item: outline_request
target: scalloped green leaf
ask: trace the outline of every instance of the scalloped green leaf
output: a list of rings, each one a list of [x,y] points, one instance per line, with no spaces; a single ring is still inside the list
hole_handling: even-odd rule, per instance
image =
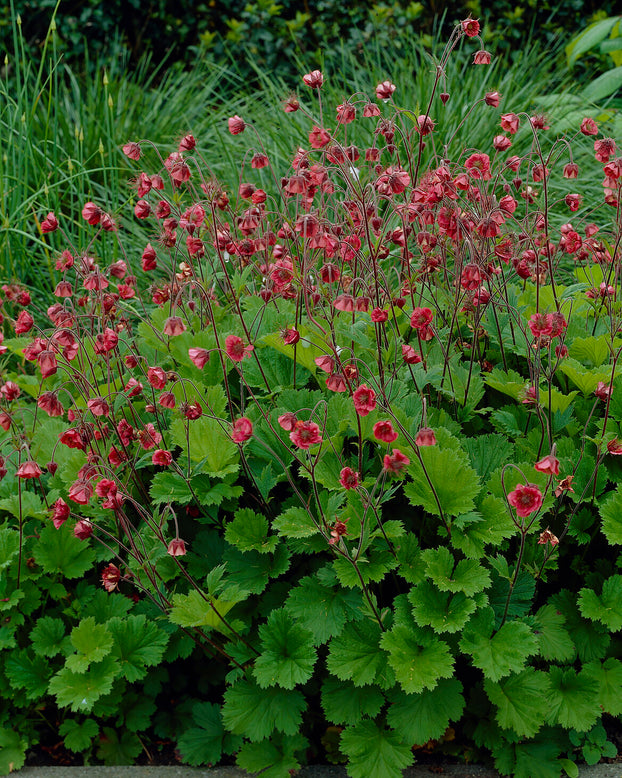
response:
[[[601,711],[598,702],[598,683],[584,671],[578,673],[572,668],[564,668],[552,666],[549,671],[549,688],[546,695],[548,704],[547,721],[551,724],[558,724],[567,729],[573,729],[579,732],[584,732],[590,729],[601,715]]]
[[[266,517],[248,508],[242,508],[236,512],[234,518],[227,526],[225,533],[225,540],[235,546],[242,552],[255,550],[260,553],[272,553],[279,541],[277,536],[269,536],[269,525]]]
[[[70,635],[70,641],[76,652],[67,657],[66,667],[74,672],[85,672],[91,663],[100,661],[110,653],[113,645],[113,638],[105,624],[97,624],[93,616],[81,620],[80,624],[74,627]]]
[[[67,521],[57,531],[51,523],[43,527],[40,532],[38,541],[33,545],[33,557],[45,573],[58,574],[71,579],[80,577],[88,570],[92,569],[95,559],[95,551],[87,542],[80,540],[74,536],[72,528]]]
[[[260,741],[270,736],[275,729],[288,735],[295,735],[299,730],[302,713],[306,706],[306,702],[301,692],[294,690],[285,690],[279,687],[270,687],[263,689],[253,680],[241,679],[225,691],[222,712],[224,727],[234,734],[243,735],[253,741]]]
[[[622,484],[620,484],[616,491],[606,497],[599,506],[599,511],[602,522],[602,531],[609,543],[618,545],[622,545]]]
[[[487,588],[491,584],[489,572],[480,565],[478,561],[473,559],[467,559],[457,562],[449,549],[445,547],[427,550],[422,553],[422,560],[426,566],[427,574],[441,591],[462,592],[469,597]]]
[[[514,674],[495,682],[489,679],[485,680],[484,685],[486,693],[491,701],[497,708],[496,719],[500,727],[524,737],[533,737],[544,723],[548,712],[548,704],[547,693],[549,689],[549,680],[546,673],[529,668],[518,674]]]
[[[403,770],[413,762],[414,757],[409,747],[398,733],[392,730],[384,728],[369,720],[363,720],[353,727],[346,728],[340,738],[340,750],[349,757],[348,768],[348,773],[351,778],[402,778]]]
[[[226,732],[223,725],[220,705],[208,702],[197,702],[192,709],[192,726],[184,728],[178,740],[178,748],[185,763],[195,766],[217,764],[220,760],[223,753],[232,753],[238,750],[243,741],[239,735],[231,735]]]
[[[340,635],[333,637],[329,644],[329,653],[326,660],[328,669],[331,674],[342,680],[351,680],[355,686],[371,685],[377,683],[382,688],[389,688],[395,684],[395,676],[393,671],[389,666],[387,655],[380,649],[380,638],[382,633],[378,624],[368,620],[357,622],[351,622],[346,625]]]
[[[598,703],[603,711],[613,716],[619,716],[622,712],[622,662],[615,658],[611,657],[602,662],[594,660],[584,665],[584,673],[598,684]]]
[[[601,623],[614,632],[622,628],[622,575],[613,575],[603,583],[601,594],[597,595],[592,589],[584,588],[579,591],[578,604],[582,616]]]
[[[478,606],[475,600],[469,598],[462,592],[453,593],[449,592],[442,592],[430,581],[423,581],[411,589],[408,596],[412,606],[413,617],[420,627],[431,626],[435,632],[444,633],[442,632],[455,633],[462,629]]]
[[[297,622],[312,633],[316,644],[324,643],[330,638],[341,633],[347,621],[354,620],[361,617],[362,595],[359,591],[344,589],[340,587],[329,587],[325,586],[313,576],[306,576],[289,594],[286,602],[285,608]]]
[[[407,694],[397,689],[391,691],[389,695],[390,705],[387,716],[388,725],[402,734],[406,741],[414,745],[422,745],[433,739],[440,739],[451,722],[460,720],[465,703],[462,684],[455,678],[440,680],[435,688],[426,690],[418,694]]]
[[[292,621],[286,609],[279,609],[271,612],[266,623],[259,628],[260,646],[260,654],[254,662],[254,675],[261,688],[277,685],[287,689],[293,689],[297,684],[306,682],[311,677],[317,656],[311,632]]]
[[[454,660],[447,643],[436,638],[433,633],[415,626],[411,627],[404,624],[397,624],[389,631],[383,633],[380,644],[389,656],[389,663],[395,673],[396,679],[406,693],[419,693],[426,689],[433,689],[441,678],[449,678],[453,673]]]
[[[384,702],[384,697],[381,691],[375,686],[356,686],[349,681],[340,680],[329,675],[323,682],[321,695],[322,705],[327,720],[338,725],[353,725],[357,723],[364,717],[375,717],[380,711]]]
[[[429,513],[438,516],[442,513],[446,516],[456,516],[462,513],[466,513],[474,508],[474,500],[480,490],[479,478],[475,470],[464,462],[463,456],[449,448],[441,449],[439,445],[422,447],[419,450],[423,463],[423,467],[417,458],[412,460],[407,470],[413,479],[404,486],[404,493],[412,505],[421,506]],[[447,473],[451,473],[451,478],[447,478]]]

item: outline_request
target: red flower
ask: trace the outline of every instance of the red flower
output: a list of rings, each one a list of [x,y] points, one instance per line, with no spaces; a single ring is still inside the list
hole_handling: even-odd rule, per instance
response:
[[[338,105],[336,109],[337,115],[337,122],[341,124],[345,124],[350,123],[355,120],[356,112],[355,108],[351,103],[346,102],[346,103]]]
[[[388,313],[386,310],[379,308],[374,308],[371,312],[370,317],[371,315],[371,321],[375,323],[382,323],[388,321]]]
[[[487,105],[494,107],[498,107],[501,98],[501,94],[497,91],[491,91],[486,94],[484,99]]]
[[[59,529],[62,525],[69,517],[70,513],[70,509],[66,502],[62,498],[58,498],[52,507],[52,512],[51,519],[56,529]]]
[[[461,23],[462,28],[466,36],[471,37],[475,37],[479,34],[480,30],[480,25],[478,20],[473,19],[469,19],[463,20]]]
[[[530,484],[518,484],[514,491],[510,492],[507,497],[508,501],[516,510],[518,517],[526,517],[539,510],[542,505],[543,500],[543,496],[540,490],[536,485]]]
[[[93,494],[93,486],[87,481],[80,479],[72,484],[69,489],[68,494],[69,498],[76,503],[84,505],[88,504]]]
[[[294,428],[290,433],[290,439],[298,448],[307,449],[311,446],[322,442],[322,438],[319,427],[315,422],[298,420],[295,423]]]
[[[534,467],[537,471],[551,475],[559,475],[559,460],[552,454],[546,456],[535,464]]]
[[[243,119],[236,114],[228,119],[228,127],[229,131],[232,135],[236,135],[241,133],[245,130],[246,125]]]
[[[510,134],[514,134],[518,131],[520,120],[519,116],[514,113],[506,113],[501,116],[500,123],[501,127],[505,132],[509,132]]]
[[[137,161],[139,160],[141,155],[141,151],[139,143],[135,142],[129,142],[122,147],[123,153],[130,159]]]
[[[328,541],[329,545],[334,545],[339,542],[340,538],[344,535],[347,535],[347,526],[345,522],[337,520],[333,528],[330,533],[331,537]]]
[[[165,371],[160,367],[149,367],[147,371],[147,377],[150,385],[155,389],[160,390],[164,388],[167,381],[167,377]]]
[[[46,378],[57,373],[57,361],[54,352],[50,350],[44,350],[38,355],[37,360],[38,366],[41,372],[42,378]]]
[[[398,449],[392,449],[392,455],[386,454],[383,459],[383,469],[389,473],[398,474],[406,467],[410,464],[410,459]]]
[[[17,477],[24,479],[36,479],[40,478],[42,471],[38,464],[31,460],[21,463],[16,472]]]
[[[379,421],[374,424],[373,429],[374,438],[383,442],[389,443],[393,442],[398,438],[398,434],[393,427],[391,421]]]
[[[415,350],[411,345],[407,344],[402,344],[402,355],[403,361],[407,364],[417,364],[422,362],[422,358]]]
[[[234,335],[228,335],[225,340],[225,346],[226,352],[230,359],[236,362],[240,362],[255,348],[251,345],[245,345],[243,339]]]
[[[344,376],[340,373],[332,373],[326,380],[326,385],[329,390],[336,392],[343,392],[347,391],[347,385]]]
[[[415,441],[416,445],[420,447],[425,446],[432,446],[436,445],[436,440],[434,432],[431,428],[424,427],[420,429],[418,433]]]
[[[253,434],[253,426],[251,421],[246,417],[241,417],[234,422],[231,438],[234,442],[239,444],[243,443],[251,438]]]
[[[169,542],[167,549],[167,553],[174,557],[183,556],[187,553],[186,546],[185,542],[180,538],[176,538]]]
[[[552,323],[548,316],[540,313],[537,313],[532,316],[528,322],[528,325],[534,338],[550,336],[552,332]]]
[[[156,466],[160,466],[164,467],[169,466],[172,462],[172,455],[169,451],[162,449],[158,449],[153,452],[152,457],[152,464]]]
[[[81,540],[88,539],[92,535],[93,531],[93,526],[90,520],[84,519],[80,519],[76,524],[74,528],[74,536]]]
[[[469,173],[470,177],[474,179],[489,180],[491,179],[490,168],[490,160],[488,155],[483,153],[474,153],[468,157],[464,164]]]
[[[282,334],[283,343],[286,345],[293,345],[297,343],[300,339],[300,333],[295,329],[287,329],[282,331],[281,336]]]
[[[606,401],[611,395],[612,389],[611,385],[607,385],[602,381],[598,383],[597,388],[594,393],[597,398],[601,400]]]
[[[617,456],[622,454],[622,443],[616,438],[611,440],[607,445],[608,452],[613,455]]]
[[[314,360],[315,364],[323,371],[328,373],[332,373],[334,369],[334,361],[329,355],[324,355],[319,357]]]
[[[312,148],[319,149],[327,145],[330,141],[330,135],[327,130],[314,126],[309,134],[309,142]]]
[[[164,334],[171,337],[180,335],[187,329],[181,317],[170,317],[166,319],[163,330]]]
[[[83,218],[87,221],[89,225],[94,226],[100,223],[102,216],[102,211],[95,203],[91,202],[87,202],[84,206],[82,210],[82,214]]]
[[[34,325],[34,320],[31,314],[25,310],[21,310],[15,321],[14,329],[16,334],[18,335],[27,333]]]
[[[375,391],[363,384],[357,388],[353,394],[354,407],[358,415],[363,416],[367,415],[376,408],[376,396]]]
[[[144,429],[140,430],[136,436],[141,446],[144,450],[150,450],[160,443],[162,439],[161,435],[154,427],[153,423],[150,422],[145,425]]]
[[[114,564],[110,564],[103,569],[101,578],[104,587],[107,592],[111,592],[116,589],[121,578],[121,573],[118,567]]]
[[[428,308],[421,308],[419,307],[414,309],[410,319],[410,323],[413,328],[420,330],[430,324],[433,318],[433,312]]]
[[[355,488],[359,485],[360,480],[360,476],[358,472],[355,472],[352,468],[348,467],[344,467],[341,471],[339,481],[342,487],[347,490]]]
[[[37,406],[46,412],[50,416],[55,417],[63,415],[64,409],[57,396],[53,391],[46,391],[40,395],[37,401]]]
[[[51,212],[47,214],[47,216],[41,223],[41,231],[44,233],[49,233],[55,231],[58,227],[58,221],[54,213]]]

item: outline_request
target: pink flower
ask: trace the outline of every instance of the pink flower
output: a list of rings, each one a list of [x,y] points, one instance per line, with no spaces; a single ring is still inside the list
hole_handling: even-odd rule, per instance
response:
[[[478,65],[486,65],[490,64],[491,60],[491,55],[488,51],[484,50],[479,50],[481,51],[476,52],[473,59],[473,64]]]
[[[175,316],[167,318],[164,325],[163,332],[166,336],[172,337],[180,335],[186,331],[186,326],[181,318]]]
[[[367,415],[376,408],[376,396],[375,391],[364,384],[363,384],[357,388],[353,394],[354,407],[358,415],[363,416]]]
[[[341,537],[348,534],[347,531],[347,526],[345,522],[338,520],[335,523],[335,524],[330,533],[331,537],[328,541],[329,545],[334,545],[339,542]]]
[[[350,103],[346,102],[337,106],[336,110],[337,114],[337,122],[341,124],[345,124],[350,123],[355,120],[356,112],[355,107]]]
[[[171,540],[167,548],[167,553],[173,557],[184,556],[187,552],[185,543],[181,538],[176,538]]]
[[[339,481],[342,487],[347,490],[355,488],[359,485],[360,481],[360,476],[358,472],[355,472],[352,468],[348,467],[344,467],[341,471]]]
[[[38,366],[40,370],[42,378],[46,378],[57,373],[57,361],[54,352],[50,350],[44,350],[38,355],[37,360]]]
[[[391,455],[388,454],[383,457],[383,469],[389,473],[398,474],[406,467],[410,464],[410,459],[399,450],[394,448]]]
[[[372,322],[377,323],[382,323],[388,321],[388,313],[386,310],[379,308],[374,308],[371,312],[370,316]]]
[[[295,423],[294,428],[290,433],[290,439],[298,448],[307,449],[311,446],[322,442],[322,438],[319,427],[315,422],[298,420]]]
[[[110,564],[103,569],[101,577],[103,586],[107,592],[111,592],[116,589],[121,578],[121,573],[118,567],[114,564]]]
[[[58,222],[57,218],[53,212],[51,212],[47,214],[47,216],[41,223],[41,231],[44,233],[49,233],[55,231],[58,227]]]
[[[611,396],[612,390],[611,385],[607,385],[602,381],[598,383],[597,388],[594,392],[595,396],[599,399],[605,401]]]
[[[17,477],[23,479],[37,479],[41,477],[42,471],[38,464],[30,459],[29,461],[23,462],[18,468],[16,472]]]
[[[53,391],[46,391],[40,395],[37,401],[37,406],[46,412],[50,416],[55,417],[63,415],[64,409],[57,396]]]
[[[518,131],[519,127],[520,120],[519,116],[514,113],[506,113],[501,116],[500,123],[501,127],[505,132],[509,132],[510,134],[514,134]]]
[[[164,388],[167,381],[167,377],[165,371],[160,367],[149,367],[147,371],[147,377],[150,385],[155,389],[160,390]]]
[[[152,464],[156,466],[167,467],[172,463],[172,454],[167,450],[162,449],[158,449],[153,452],[152,457]]]
[[[375,92],[377,99],[384,100],[388,100],[392,95],[396,89],[396,86],[388,80],[383,81],[376,86]]]
[[[232,135],[236,135],[241,133],[245,130],[246,125],[243,119],[236,114],[228,119],[228,127],[229,131]]]
[[[76,524],[74,528],[74,534],[78,539],[83,540],[88,539],[92,535],[93,531],[93,526],[90,520],[86,519],[80,519]]]
[[[433,318],[433,312],[428,308],[422,308],[418,307],[414,309],[410,319],[410,323],[413,328],[420,330],[430,324]]]
[[[532,316],[528,322],[528,325],[534,338],[550,336],[552,332],[552,323],[548,316],[540,313],[537,313],[532,315]]]
[[[329,390],[340,393],[347,391],[347,386],[344,375],[340,373],[332,373],[326,380],[326,385]]]
[[[203,348],[190,348],[188,351],[189,356],[194,365],[199,369],[203,369],[205,365],[209,360],[209,351]]]
[[[55,528],[59,529],[68,518],[70,514],[70,509],[66,502],[62,498],[58,498],[52,507],[52,512],[51,519]]]
[[[493,146],[496,151],[502,152],[508,150],[512,145],[512,141],[504,135],[496,135],[493,140]]]
[[[597,135],[599,131],[596,122],[591,118],[587,117],[582,120],[580,127],[581,133],[587,136],[592,136]]]
[[[161,433],[157,431],[153,423],[150,422],[145,425],[144,429],[139,431],[136,436],[141,446],[144,450],[150,450],[160,443],[162,439]]]
[[[579,169],[577,163],[567,163],[563,169],[563,174],[564,178],[571,179],[576,179],[579,174]]]
[[[434,432],[431,428],[424,427],[420,429],[418,433],[415,441],[416,445],[420,447],[425,446],[432,446],[436,445],[436,440]]]
[[[537,471],[551,475],[559,475],[559,460],[552,454],[546,456],[542,459],[535,463],[534,467]]]
[[[234,442],[239,444],[243,443],[251,438],[253,434],[253,426],[251,421],[246,417],[241,417],[234,422],[231,438]]]
[[[139,143],[135,142],[129,142],[122,147],[123,153],[130,159],[137,161],[141,158],[141,151]]]
[[[331,357],[327,355],[323,355],[315,359],[314,361],[318,368],[327,373],[332,373],[334,369],[334,361]]]
[[[27,333],[34,325],[34,320],[31,314],[27,310],[22,310],[18,315],[15,321],[14,329],[16,334],[18,335]]]
[[[243,339],[234,335],[228,335],[225,340],[225,350],[230,359],[236,362],[240,362],[253,351],[253,345],[245,345]]]
[[[281,336],[282,334],[283,343],[286,345],[295,345],[300,339],[300,334],[297,330],[292,328],[293,329],[287,329],[282,331]]]
[[[538,542],[539,545],[545,545],[549,542],[554,548],[559,542],[559,540],[548,528],[540,534]]]
[[[330,135],[327,130],[314,126],[309,133],[309,142],[313,149],[319,149],[325,147],[330,141]]]
[[[507,497],[509,504],[515,508],[518,517],[526,517],[539,510],[542,505],[543,500],[543,496],[540,490],[536,485],[530,484],[518,484],[514,491],[510,492]]]
[[[490,160],[488,155],[483,153],[474,153],[468,157],[464,164],[472,179],[490,180],[491,176],[490,171]]]
[[[297,419],[295,414],[291,412],[288,412],[278,417],[278,424],[286,431],[290,432],[294,430],[296,425]]]
[[[393,427],[391,421],[382,421],[376,422],[373,427],[373,433],[375,438],[380,441],[388,443],[394,442],[398,438],[398,434]]]
[[[87,221],[89,225],[94,226],[100,223],[102,216],[102,211],[95,203],[91,202],[87,202],[84,206],[82,210],[82,214],[83,218]]]
[[[305,75],[301,78],[305,84],[311,88],[318,89],[322,87],[324,79],[322,74],[320,70],[315,70]]]
[[[498,107],[501,99],[501,94],[497,91],[491,91],[486,94],[484,99],[487,105],[494,107]]]
[[[93,494],[93,486],[87,481],[80,479],[72,484],[69,489],[68,494],[69,498],[76,503],[84,505],[88,504]]]

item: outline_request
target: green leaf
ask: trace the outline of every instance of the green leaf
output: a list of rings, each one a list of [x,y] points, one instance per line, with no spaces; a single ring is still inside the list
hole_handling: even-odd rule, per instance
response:
[[[601,596],[597,595],[592,589],[584,588],[579,591],[578,605],[582,615],[594,621],[600,622],[613,632],[620,630],[622,626],[622,575],[613,575],[603,583]]]
[[[108,628],[114,639],[112,654],[119,672],[124,677],[131,682],[142,679],[147,673],[146,667],[158,664],[161,660],[168,641],[168,636],[164,631],[159,629],[155,623],[148,621],[144,614],[135,615],[131,614],[122,618],[114,617],[108,621]]]
[[[491,473],[503,465],[513,456],[514,446],[506,437],[496,434],[488,434],[470,438],[465,438],[462,442],[469,456],[472,465],[480,477],[482,483],[486,483]]]
[[[622,484],[620,484],[616,490],[601,502],[599,510],[602,521],[602,531],[607,540],[610,544],[622,545]]]
[[[588,83],[581,93],[586,100],[596,103],[619,91],[622,87],[622,65],[607,71],[600,76]]]
[[[534,621],[534,633],[538,641],[539,653],[542,658],[550,661],[569,662],[574,658],[576,651],[574,644],[565,626],[565,617],[551,603],[541,607],[536,614]]]
[[[308,511],[298,507],[293,507],[287,509],[276,518],[272,523],[272,527],[281,535],[292,538],[303,538],[312,536],[318,532],[318,528]]]
[[[485,691],[491,701],[497,707],[496,720],[503,729],[511,730],[519,736],[530,737],[534,736],[543,724],[548,711],[547,691],[550,685],[546,673],[529,668],[520,673],[512,675],[497,682],[487,679],[484,684]]]
[[[516,528],[503,502],[499,498],[487,494],[482,500],[476,512],[466,514],[457,518],[452,526],[451,544],[463,552],[469,559],[481,559],[484,555],[486,546],[491,545],[496,548],[500,545],[502,541],[516,533]]]
[[[468,597],[490,586],[490,577],[488,571],[480,565],[478,561],[470,559],[462,560],[456,564],[454,557],[449,549],[444,546],[437,549],[430,549],[423,552],[422,559],[426,566],[427,574],[441,591],[458,592],[464,592]]]
[[[423,580],[425,573],[424,567],[421,561],[421,553],[418,540],[414,533],[409,533],[399,538],[398,542],[395,546],[396,555],[399,562],[399,575],[408,582],[415,584]]]
[[[80,624],[73,629],[70,637],[71,643],[76,652],[68,657],[66,661],[66,667],[70,670],[78,673],[85,672],[91,663],[100,661],[110,653],[113,643],[112,637],[105,624],[97,624],[93,616],[81,620]]]
[[[322,707],[328,721],[334,724],[353,725],[357,723],[364,717],[375,717],[380,711],[384,702],[384,697],[381,691],[375,686],[356,686],[349,681],[341,681],[329,675],[322,684]]]
[[[476,471],[465,463],[462,456],[450,448],[441,449],[439,445],[419,448],[425,470],[417,458],[407,468],[413,480],[405,484],[404,493],[412,505],[420,505],[429,513],[439,516],[441,511],[446,516],[455,516],[472,510],[474,506],[474,499],[481,489]],[[447,479],[447,473],[451,473],[452,477]]]
[[[222,712],[224,727],[234,734],[243,735],[253,741],[260,741],[270,736],[275,729],[289,735],[296,735],[300,727],[302,712],[306,706],[305,698],[298,690],[289,691],[279,687],[270,687],[264,690],[253,680],[241,679],[225,691]]]
[[[300,734],[292,735],[280,735],[276,734],[269,739],[258,742],[245,743],[240,749],[236,758],[236,764],[249,773],[260,774],[262,778],[283,778],[287,776],[296,774],[301,765],[300,759],[295,754],[302,753],[308,748],[309,744],[306,738]]]
[[[155,474],[150,485],[149,492],[152,502],[157,505],[163,503],[176,503],[180,505],[187,505],[193,498],[192,493],[185,477],[180,473],[168,471],[163,471]]]
[[[132,732],[124,732],[120,735],[113,729],[109,727],[104,727],[97,751],[97,757],[103,761],[108,766],[113,766],[133,764],[135,759],[143,749],[143,745],[137,735]]]
[[[622,712],[622,662],[614,658],[609,658],[602,662],[595,660],[585,664],[584,673],[598,684],[598,703],[603,711],[613,716],[619,716]]]
[[[414,758],[409,746],[405,744],[403,739],[397,732],[384,728],[369,720],[363,720],[353,727],[346,728],[340,738],[340,750],[349,758],[348,767],[348,775],[352,778],[402,778],[403,770],[412,764]]]
[[[600,367],[603,363],[609,359],[610,353],[607,338],[603,335],[597,337],[593,336],[584,338],[580,337],[575,337],[569,347],[569,356],[585,365],[589,368],[596,367]]]
[[[571,67],[579,57],[597,46],[608,37],[617,21],[617,17],[609,17],[593,23],[592,23],[578,35],[574,37],[566,47],[566,54],[569,66]]]
[[[307,576],[289,593],[285,608],[298,623],[312,633],[316,644],[325,643],[329,638],[341,633],[347,621],[360,618],[362,602],[362,594],[358,591],[344,589],[340,587],[326,587],[314,576]]]
[[[184,762],[193,766],[217,764],[220,760],[223,753],[229,753],[237,751],[242,742],[240,737],[236,735],[229,735],[223,727],[221,710],[219,705],[207,702],[199,702],[192,707],[192,722],[193,726],[183,729],[178,741],[178,747]]]
[[[41,700],[45,695],[52,672],[47,659],[31,654],[28,649],[13,650],[6,658],[4,665],[4,671],[9,682],[14,689],[23,689],[28,700]]]
[[[16,555],[18,554],[20,541],[19,540],[19,532],[13,528],[3,527],[0,530],[0,571],[8,567]]]
[[[206,627],[218,630],[224,634],[229,634],[230,630],[222,620],[235,605],[245,599],[247,595],[235,589],[224,590],[220,597],[207,596],[207,600],[198,590],[191,590],[188,595],[178,594],[173,595],[172,600],[173,606],[169,613],[169,618],[172,623],[184,627]]]
[[[25,764],[28,742],[20,736],[20,734],[9,728],[4,727],[0,729],[0,774],[7,775],[12,772],[20,770]]]
[[[524,616],[530,611],[535,589],[535,580],[527,571],[521,571],[511,592],[507,613],[507,617]],[[494,611],[498,624],[503,617],[510,590],[510,581],[505,578],[496,577],[488,593],[490,604]]]
[[[558,760],[560,746],[545,733],[532,741],[522,742],[509,742],[501,740],[493,749],[493,754],[495,758],[495,767],[504,775],[510,775],[514,778],[560,778],[560,770],[563,760]]]
[[[41,567],[44,573],[53,574],[58,574],[71,579],[80,577],[88,570],[92,569],[95,559],[95,551],[86,541],[82,541],[75,537],[70,523],[66,522],[58,530],[50,523],[42,528],[38,540],[34,543],[33,554],[35,560]]]
[[[268,535],[269,527],[267,518],[250,509],[241,509],[236,512],[233,520],[227,526],[225,533],[225,540],[235,546],[242,552],[254,550],[260,553],[272,553],[278,543],[278,537]]]
[[[22,490],[21,496],[16,492],[7,498],[0,500],[0,510],[6,511],[10,513],[16,518],[20,518],[24,519],[29,517],[41,519],[45,518],[47,510],[39,496],[32,492]]]
[[[171,423],[170,430],[171,441],[185,451],[189,450],[191,463],[201,463],[201,471],[215,478],[221,478],[230,473],[238,472],[239,464],[239,454],[238,447],[224,430],[226,423],[204,415],[197,419],[188,423],[181,419],[177,419]]]
[[[102,662],[91,664],[86,673],[75,673],[67,668],[61,669],[51,680],[49,686],[49,692],[56,696],[57,704],[61,707],[69,707],[71,711],[87,713],[91,711],[96,702],[104,695],[110,692],[114,678],[118,675],[119,669],[113,656],[108,656]]]
[[[574,359],[566,358],[559,363],[559,368],[578,388],[585,396],[592,395],[600,381],[607,383],[611,380],[611,369],[599,368],[586,369],[581,363]],[[622,74],[622,67],[620,69]]]
[[[68,718],[59,725],[59,734],[64,737],[64,746],[75,753],[85,751],[90,748],[94,739],[99,734],[99,725],[92,719],[85,719],[81,724],[74,719]]]
[[[383,633],[380,643],[382,647],[389,655],[389,664],[394,670],[396,678],[406,693],[419,693],[426,689],[433,689],[441,678],[449,678],[453,673],[454,660],[448,645],[426,630],[397,623],[390,631]]]
[[[64,645],[65,631],[65,627],[62,619],[45,616],[38,619],[35,626],[30,633],[30,639],[33,649],[37,655],[48,657],[52,657],[60,653],[64,653],[67,647]]]
[[[577,604],[577,594],[567,590],[563,590],[551,597],[551,604],[564,615],[568,632],[577,650],[578,656],[581,662],[587,662],[604,657],[611,638],[610,634],[606,628],[600,624],[583,618],[580,613]]]
[[[225,551],[223,557],[232,580],[235,581],[240,590],[254,594],[260,594],[266,587],[270,578],[275,578],[286,572],[290,563],[290,555],[286,545],[282,543],[275,548],[274,554],[261,554],[256,551],[242,552],[232,546],[228,546]]]
[[[433,690],[425,690],[419,694],[407,694],[395,688],[389,695],[390,705],[387,716],[387,722],[390,727],[401,733],[407,742],[414,745],[422,745],[431,740],[441,738],[451,721],[459,721],[465,704],[462,692],[462,684],[456,678],[440,680]]]
[[[151,697],[145,696],[146,689],[140,693],[130,692],[124,694],[120,707],[120,714],[122,715],[124,726],[129,730],[133,732],[137,732],[145,730],[149,728],[152,722],[152,718],[157,709],[155,702]]]
[[[549,671],[549,679],[550,685],[547,695],[548,708],[547,721],[551,724],[558,724],[567,729],[574,729],[580,732],[584,732],[590,729],[600,716],[601,712],[598,705],[598,683],[584,671],[578,673],[572,668],[564,668],[552,666]]]
[[[389,688],[395,684],[395,676],[388,664],[388,657],[380,648],[379,644],[382,633],[378,624],[369,620],[358,622],[351,622],[346,625],[341,633],[330,641],[327,662],[327,668],[331,674],[342,680],[351,680],[355,686],[373,685],[376,681],[381,688]]]
[[[455,633],[462,629],[471,615],[477,609],[477,603],[462,592],[454,594],[447,592],[442,592],[430,581],[423,581],[410,590],[408,597],[412,605],[412,609],[415,620],[419,626],[430,626],[437,632]]]
[[[493,635],[494,614],[491,608],[483,608],[476,613],[464,630],[460,646],[463,652],[471,655],[474,666],[478,667],[489,680],[496,681],[513,672],[519,671],[523,668],[527,658],[537,652],[537,641],[527,624],[517,621],[508,621]]]
[[[259,628],[260,646],[260,655],[254,662],[254,676],[262,688],[278,685],[286,689],[293,689],[298,683],[304,683],[311,677],[317,656],[311,632],[293,622],[285,609],[273,610],[266,623]]]
[[[398,566],[398,560],[386,549],[374,548],[365,555],[361,555],[357,560],[358,570],[365,584],[382,581],[388,572]],[[341,556],[334,560],[333,567],[342,586],[350,588],[361,588],[361,580],[353,564],[347,559]]]

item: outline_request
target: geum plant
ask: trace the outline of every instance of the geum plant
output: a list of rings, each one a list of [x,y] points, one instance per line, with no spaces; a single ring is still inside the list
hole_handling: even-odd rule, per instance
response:
[[[469,743],[492,756],[500,773],[527,777],[575,774],[574,749],[622,711],[622,665],[616,633],[622,628],[621,515],[622,393],[615,387],[620,353],[621,157],[591,118],[568,137],[549,138],[546,116],[502,112],[500,94],[488,91],[471,110],[499,110],[499,132],[484,150],[463,146],[451,156],[441,128],[452,103],[443,68],[462,37],[479,39],[479,24],[470,18],[457,27],[436,67],[428,105],[418,114],[399,107],[389,80],[332,108],[323,104],[320,71],[302,77],[315,107],[292,94],[283,105],[308,117],[309,131],[285,172],[276,170],[258,132],[236,114],[228,123],[242,159],[238,192],[227,194],[210,173],[209,156],[190,134],[165,158],[148,141],[130,142],[122,150],[136,165],[134,215],[152,232],[141,258],[123,253],[124,215],[114,218],[89,201],[81,213],[93,228],[92,242],[83,250],[65,243],[61,216],[50,215],[41,223],[58,255],[57,302],[40,312],[17,283],[4,287],[5,357],[2,403],[4,606],[9,616],[19,611],[20,592],[40,575],[96,575],[114,603],[131,590],[137,594],[134,642],[151,629],[161,650],[143,656],[142,667],[159,662],[167,639],[179,627],[225,670],[205,669],[211,691],[195,701],[192,724],[176,731],[180,753],[191,764],[215,763],[231,754],[242,768],[282,777],[319,753],[318,742],[327,727],[341,735],[331,757],[345,762],[352,778],[391,778],[414,761],[413,747],[442,739],[452,724],[459,754]],[[32,608],[29,621],[9,620],[24,664],[37,662],[39,695],[58,707],[64,733],[109,718],[115,692],[144,676],[118,661],[130,632],[112,606],[90,611],[66,636],[67,618],[56,619],[60,652],[36,652],[47,618]],[[600,200],[582,203],[581,180],[605,176]],[[96,257],[103,242],[114,241],[120,259],[103,268]],[[23,688],[25,674],[5,668],[4,688]],[[580,171],[573,159],[592,143],[596,160]],[[491,55],[479,49],[472,62],[486,65]]]

